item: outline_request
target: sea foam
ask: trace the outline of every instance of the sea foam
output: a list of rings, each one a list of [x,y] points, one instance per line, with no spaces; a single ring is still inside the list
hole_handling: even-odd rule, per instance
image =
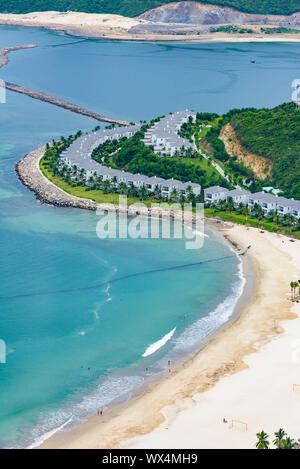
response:
[[[142,357],[146,357],[153,354],[154,353],[159,349],[165,345],[172,337],[176,330],[176,327],[173,329],[162,338],[155,342],[150,345],[142,355]]]

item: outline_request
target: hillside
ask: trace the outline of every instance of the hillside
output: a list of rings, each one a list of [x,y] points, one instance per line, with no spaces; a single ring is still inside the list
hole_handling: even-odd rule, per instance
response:
[[[272,109],[252,109],[234,113],[230,119],[230,122],[241,144],[249,151],[253,153],[271,159],[273,166],[271,173],[272,179],[272,185],[280,188],[292,197],[300,199],[300,142],[299,138],[300,132],[300,109],[296,107],[294,103],[287,103]]]
[[[167,3],[172,3],[168,0],[164,1],[156,0],[27,0],[25,3],[24,0],[0,0],[0,12],[9,13],[26,13],[36,11],[79,11],[91,13],[106,13],[119,14],[132,17],[137,16],[147,11]],[[200,3],[218,5],[224,7],[231,7],[242,12],[262,14],[289,15],[300,10],[300,0],[211,0],[208,2],[202,0]]]

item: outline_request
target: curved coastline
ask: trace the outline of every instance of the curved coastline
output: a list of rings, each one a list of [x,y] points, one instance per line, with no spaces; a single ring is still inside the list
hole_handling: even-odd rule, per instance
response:
[[[185,366],[194,358],[196,354],[200,353],[212,339],[238,317],[241,311],[240,301],[242,305],[252,293],[253,285],[244,274],[244,269],[245,263],[240,259],[238,281],[234,283],[238,290],[231,293],[213,310],[204,318],[214,321],[217,319],[216,313],[220,312],[226,305],[230,308],[228,313],[229,317],[219,324],[214,327],[203,339],[200,334],[196,343],[186,351],[178,351],[175,346],[174,350],[178,356],[176,359],[172,360],[172,374],[180,372],[181,368]],[[103,407],[104,410],[103,421],[106,422],[125,408],[130,407],[136,400],[141,399],[162,383],[168,376],[167,371],[161,370],[150,376],[145,378],[143,382],[137,385],[130,391],[122,394]],[[80,421],[72,421],[72,417],[60,426],[50,432],[43,434],[34,441],[27,449],[39,449],[51,442],[52,438],[59,438],[64,435],[72,435],[73,431],[77,431],[84,427],[93,421],[94,417],[90,414],[84,419]],[[198,324],[201,319],[190,325],[183,333],[184,337],[178,339],[185,341],[187,333],[194,328],[199,333]],[[173,334],[174,330],[171,330],[163,339]],[[217,236],[220,238],[218,242],[224,243],[224,238]],[[99,419],[95,419],[95,423],[99,423]],[[60,433],[63,427],[65,433]],[[150,345],[147,350],[151,347],[157,343]]]
[[[271,233],[259,234],[258,229],[225,223],[217,223],[211,220],[207,220],[210,226],[220,234],[225,241],[229,243],[234,251],[244,248],[251,242],[258,250],[251,249],[248,257],[255,270],[257,281],[244,300],[239,300],[234,312],[226,322],[220,327],[215,332],[193,356],[188,357],[184,363],[178,363],[169,376],[165,373],[151,380],[134,393],[128,402],[110,406],[100,423],[98,417],[92,417],[86,422],[71,427],[68,432],[58,432],[40,446],[42,448],[109,448],[135,446],[136,439],[142,438],[160,426],[166,419],[166,408],[178,406],[178,399],[181,407],[183,402],[212,388],[225,376],[232,375],[247,368],[245,357],[259,350],[261,346],[284,331],[277,322],[298,317],[291,312],[291,304],[286,301],[289,292],[282,280],[293,268],[289,256],[276,250],[271,243],[280,245],[285,238]],[[45,178],[39,167],[39,162],[45,150],[45,145],[25,156],[16,166],[16,170],[23,183],[36,194],[41,202],[59,206],[83,208],[90,210],[102,209],[109,210],[119,208],[110,204],[98,204],[88,199],[82,199],[68,194]],[[130,207],[129,213],[133,214],[140,213],[147,216],[155,215],[149,209],[145,208],[145,213],[141,213],[140,207]],[[146,407],[154,410],[150,413],[143,414],[142,409]],[[275,265],[280,268],[274,276]],[[249,279],[247,268],[243,275]],[[266,283],[269,290],[269,295],[265,293]],[[270,262],[274,262],[274,269],[270,266]],[[267,259],[265,252],[270,252]],[[236,340],[243,336],[243,341]]]
[[[127,212],[128,215],[138,215],[159,217],[163,218],[165,217],[187,222],[196,222],[197,218],[197,213],[185,213],[181,210],[171,211],[160,208],[147,207],[138,204],[126,205],[123,206],[110,203],[96,203],[94,200],[77,197],[66,192],[57,186],[44,176],[39,166],[40,161],[44,154],[46,149],[46,144],[29,153],[17,163],[15,168],[19,178],[24,185],[33,192],[41,203],[45,203],[61,207],[70,207],[96,211],[97,210],[120,212]]]
[[[249,241],[253,243],[253,247],[249,252],[249,260],[256,273],[255,288],[231,318],[218,332],[208,339],[206,344],[184,363],[179,363],[177,368],[170,373],[164,373],[161,381],[148,383],[148,387],[144,387],[143,394],[135,395],[126,403],[116,405],[106,411],[101,420],[96,416],[81,424],[71,427],[68,432],[57,433],[43,443],[39,448],[129,448],[134,447],[147,448],[184,448],[189,443],[181,444],[179,435],[177,443],[171,442],[168,431],[174,420],[188,409],[193,409],[203,398],[205,403],[207,392],[222,385],[224,377],[234,380],[238,373],[248,369],[248,355],[259,356],[267,343],[273,343],[272,339],[279,336],[285,337],[282,321],[298,318],[297,311],[292,309],[293,304],[287,300],[289,296],[289,287],[281,280],[293,271],[299,275],[299,267],[292,255],[296,252],[300,242],[284,246],[281,241],[285,238],[271,233],[260,234],[256,228],[247,229],[238,225],[223,224],[219,232],[243,248]],[[233,438],[235,445],[238,434],[228,432],[227,426],[222,425],[220,430],[226,433],[222,437]],[[205,447],[199,434],[199,441],[188,447]],[[218,416],[217,426],[227,414]],[[258,430],[255,426],[249,429],[255,434]],[[166,442],[158,442],[163,433]],[[238,393],[238,389],[234,387],[230,394]],[[205,419],[201,430],[206,431]],[[212,444],[223,444],[213,439]],[[151,439],[155,440],[156,446],[152,446]],[[270,402],[268,394],[266,402]],[[257,377],[258,385],[261,378]],[[213,411],[207,409],[208,414]]]

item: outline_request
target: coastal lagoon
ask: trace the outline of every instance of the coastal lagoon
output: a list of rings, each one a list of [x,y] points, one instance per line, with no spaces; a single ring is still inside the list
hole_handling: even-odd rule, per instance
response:
[[[115,399],[128,397],[131,391],[152,375],[166,368],[168,360],[173,361],[191,352],[230,317],[243,285],[239,260],[225,244],[208,229],[203,248],[197,251],[185,250],[184,240],[99,240],[96,235],[97,215],[92,212],[41,205],[19,181],[14,170],[15,163],[29,151],[50,140],[80,129],[87,131],[97,125],[95,121],[9,91],[6,104],[0,104],[0,249],[1,271],[0,298],[0,336],[7,344],[7,364],[0,364],[0,447],[26,447],[36,444],[59,428],[81,420],[103,408]],[[271,106],[290,99],[290,84],[297,76],[298,44],[171,44],[145,44],[79,39],[40,29],[1,27],[0,32],[0,48],[33,43],[40,47],[9,54],[10,63],[0,71],[0,78],[57,96],[108,116],[129,120],[148,119],[157,115],[184,108],[222,112],[237,106]],[[199,262],[204,261],[202,265],[166,271],[162,269]],[[137,273],[142,275],[121,280],[126,276]],[[204,262],[225,257],[224,261]]]

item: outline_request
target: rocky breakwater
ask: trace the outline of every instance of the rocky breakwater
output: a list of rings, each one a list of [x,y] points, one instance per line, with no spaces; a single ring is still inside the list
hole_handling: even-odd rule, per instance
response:
[[[39,162],[45,151],[46,147],[42,146],[26,155],[23,159],[18,162],[16,166],[16,171],[20,179],[29,189],[35,193],[37,197],[41,202],[63,207],[74,207],[91,210],[97,210],[97,205],[93,200],[79,198],[68,194],[56,186],[43,175],[39,167]]]
[[[29,153],[21,160],[16,164],[16,171],[22,183],[35,193],[37,197],[41,202],[61,207],[71,207],[89,210],[101,210],[105,212],[113,211],[119,213],[126,213],[130,216],[142,215],[142,216],[171,219],[188,223],[196,223],[199,215],[191,211],[187,211],[183,212],[179,204],[172,204],[169,210],[165,203],[162,207],[157,204],[153,207],[147,207],[143,204],[119,205],[108,203],[97,203],[93,200],[76,197],[67,193],[48,180],[43,174],[39,166],[40,161],[46,150],[45,145]]]
[[[9,54],[11,52],[20,50],[25,49],[33,48],[38,47],[35,45],[25,45],[21,46],[16,46],[3,49],[0,49],[0,68],[4,66],[8,63],[8,59],[7,54]]]

